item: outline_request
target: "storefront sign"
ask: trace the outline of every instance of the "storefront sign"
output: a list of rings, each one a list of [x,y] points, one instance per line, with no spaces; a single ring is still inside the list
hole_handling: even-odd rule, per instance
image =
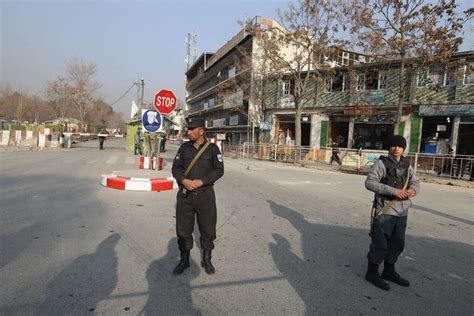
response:
[[[422,116],[474,116],[474,105],[470,104],[471,105],[421,105],[419,108],[419,115]]]
[[[217,119],[213,120],[213,127],[224,127],[226,122],[226,119],[224,118],[220,119]]]
[[[385,95],[384,90],[377,90],[375,91],[361,92],[357,94],[355,98],[357,102],[365,102],[370,105],[379,105],[383,103],[384,103],[384,99]]]
[[[356,116],[367,115],[372,116],[377,114],[377,109],[374,107],[355,107],[357,108],[347,109],[343,111],[344,115]]]
[[[264,131],[270,131],[272,128],[272,124],[269,122],[262,122],[260,125],[260,129]]]
[[[283,96],[281,99],[281,107],[286,108],[294,108],[295,106],[295,104],[294,97],[290,95],[291,96]]]
[[[239,119],[239,115],[232,115],[234,116],[230,116],[229,121],[229,126],[234,126],[238,125]]]

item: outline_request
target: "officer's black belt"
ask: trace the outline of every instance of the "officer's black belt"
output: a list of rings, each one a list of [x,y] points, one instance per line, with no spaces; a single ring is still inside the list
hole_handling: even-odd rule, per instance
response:
[[[193,194],[197,194],[209,191],[213,189],[213,185],[207,185],[209,186],[205,186],[197,188],[191,191],[188,191],[188,192]]]

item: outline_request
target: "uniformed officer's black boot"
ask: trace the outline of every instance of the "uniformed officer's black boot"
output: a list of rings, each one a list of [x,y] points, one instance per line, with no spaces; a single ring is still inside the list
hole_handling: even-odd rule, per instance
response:
[[[375,286],[379,288],[387,291],[390,290],[390,287],[381,277],[378,270],[379,266],[380,265],[369,262],[368,264],[368,268],[367,272],[364,278]]]
[[[201,262],[201,266],[204,267],[205,270],[207,274],[213,274],[215,273],[215,269],[211,261],[212,256],[211,255],[211,250],[203,250],[203,257]]]
[[[180,261],[173,271],[173,274],[176,275],[182,274],[184,270],[190,266],[189,259],[190,251],[182,251],[181,250]]]
[[[395,271],[395,267],[394,264],[389,264],[391,263],[384,262],[384,270],[381,277],[386,280],[393,282],[397,284],[405,287],[409,287],[410,284],[409,281],[403,278]]]

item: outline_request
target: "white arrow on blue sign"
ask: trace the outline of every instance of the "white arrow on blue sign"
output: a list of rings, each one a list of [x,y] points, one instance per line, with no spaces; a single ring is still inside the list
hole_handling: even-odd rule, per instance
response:
[[[142,110],[142,123],[143,129],[151,133],[160,132],[162,131],[162,116],[158,111],[150,109],[146,110]]]

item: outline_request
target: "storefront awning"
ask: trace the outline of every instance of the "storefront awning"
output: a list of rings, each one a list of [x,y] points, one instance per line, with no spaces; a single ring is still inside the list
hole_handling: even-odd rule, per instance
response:
[[[419,115],[422,116],[474,116],[474,105],[470,104],[468,105],[420,105],[419,110]]]

